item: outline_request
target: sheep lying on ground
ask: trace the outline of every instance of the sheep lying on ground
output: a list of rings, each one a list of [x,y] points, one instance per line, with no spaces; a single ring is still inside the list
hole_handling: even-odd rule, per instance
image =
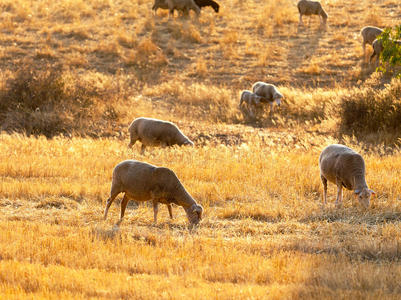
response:
[[[243,115],[245,120],[248,120],[253,121],[263,112],[263,108],[261,104],[261,101],[266,99],[248,90],[244,90],[241,94],[240,100],[239,107]]]
[[[170,15],[174,16],[174,10],[176,10],[184,12],[185,14],[192,10],[198,15],[200,14],[200,8],[195,4],[194,0],[166,0],[168,7]]]
[[[364,60],[365,59],[366,53],[366,44],[368,44],[372,45],[374,41],[377,37],[379,35],[383,32],[383,30],[377,27],[371,26],[366,26],[365,28],[364,26],[360,32],[360,33],[363,39],[362,44],[364,56]]]
[[[270,115],[271,113],[272,115],[274,102],[276,102],[277,106],[280,106],[283,95],[278,91],[277,87],[272,84],[265,83],[263,82],[256,82],[252,87],[252,91],[256,94],[262,97],[261,100],[262,103],[269,103],[270,105]]]
[[[303,25],[302,16],[305,15],[309,16],[312,15],[317,15],[321,18],[321,22],[322,24],[326,24],[328,16],[324,9],[322,7],[319,1],[300,0],[297,5],[300,16],[299,19],[299,25]]]
[[[337,144],[333,144],[326,147],[321,153],[319,158],[320,174],[324,189],[324,205],[327,201],[327,181],[334,182],[337,186],[337,193],[336,206],[340,206],[342,202],[342,186],[349,190],[354,190],[355,195],[357,195],[359,201],[365,208],[369,207],[371,195],[376,193],[369,189],[366,183],[365,176],[365,164],[362,156],[346,146]]]
[[[380,55],[383,50],[383,46],[381,40],[375,39],[372,44],[373,50],[374,50],[373,53],[370,58],[370,63],[371,63],[373,58],[376,56],[376,66],[378,66],[380,61]],[[401,46],[401,40],[392,40],[392,42]]]
[[[119,193],[125,193],[121,204],[120,219],[117,224],[118,225],[122,222],[127,204],[129,200],[144,201],[152,200],[154,209],[154,222],[157,222],[158,203],[164,203],[168,205],[171,218],[171,202],[183,207],[186,212],[189,221],[191,225],[195,225],[199,223],[202,217],[203,210],[202,206],[198,204],[186,190],[174,172],[167,168],[154,166],[150,164],[133,160],[127,160],[120,163],[114,168],[110,196],[107,201],[104,213],[104,220],[106,220],[108,211],[113,201]]]
[[[170,122],[160,120],[156,119],[148,118],[141,117],[134,120],[129,127],[130,138],[130,142],[128,146],[130,149],[138,139],[142,144],[141,149],[141,153],[143,154],[146,146],[160,146],[185,145],[189,145],[193,146],[193,142],[189,139],[180,131],[176,125]]]
[[[194,0],[197,6],[198,6],[201,10],[203,6],[204,7],[209,6],[213,8],[216,13],[218,13],[220,5],[216,2],[212,0]]]

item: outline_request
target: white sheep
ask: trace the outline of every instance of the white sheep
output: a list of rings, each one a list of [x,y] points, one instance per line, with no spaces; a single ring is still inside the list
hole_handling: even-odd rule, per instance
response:
[[[378,39],[375,39],[372,44],[373,50],[373,52],[370,58],[370,62],[371,64],[372,60],[376,55],[376,66],[378,66],[380,61],[380,55],[383,50],[383,48],[382,41]],[[391,40],[390,38],[390,41],[400,46],[401,46],[401,40]]]
[[[117,164],[113,171],[111,191],[110,196],[107,201],[104,213],[104,220],[106,220],[108,211],[113,201],[119,193],[125,193],[121,204],[120,219],[117,224],[118,225],[122,222],[127,204],[129,200],[144,201],[152,200],[154,209],[154,222],[157,223],[158,203],[163,203],[168,205],[170,211],[172,203],[182,206],[186,212],[189,221],[191,225],[195,225],[199,223],[202,217],[203,207],[196,202],[186,190],[172,170],[163,167],[159,167],[146,163],[133,160],[126,160]]]
[[[371,195],[376,193],[374,191],[368,188],[365,178],[365,162],[361,155],[346,146],[337,144],[333,144],[326,147],[321,153],[319,158],[320,174],[324,189],[324,205],[327,201],[327,181],[334,182],[337,186],[337,193],[336,206],[340,206],[342,202],[342,186],[349,190],[354,190],[355,195],[357,195],[359,201],[365,208],[369,207]]]
[[[193,0],[166,0],[168,7],[170,15],[173,16],[174,14],[174,10],[181,11],[185,14],[192,10],[198,15],[200,14],[200,9]]]
[[[185,145],[189,145],[193,146],[193,142],[180,131],[178,127],[174,124],[170,122],[156,119],[140,117],[134,120],[129,127],[130,138],[130,142],[128,146],[130,149],[138,139],[142,144],[141,148],[141,152],[143,155],[146,146],[160,146]]]
[[[324,9],[322,7],[321,3],[317,1],[304,0],[300,0],[297,5],[300,16],[299,19],[299,25],[303,25],[302,16],[305,15],[309,16],[312,15],[318,15],[321,19],[321,24],[326,24],[328,16]]]
[[[257,117],[263,110],[261,103],[261,101],[265,99],[264,98],[248,90],[245,90],[241,92],[239,107],[245,119],[255,120]]]
[[[274,102],[276,102],[277,106],[281,106],[281,100],[283,99],[283,95],[280,93],[275,85],[262,82],[256,82],[252,87],[252,91],[256,94],[262,97],[261,102],[264,103],[269,103],[270,105],[270,115],[271,113],[272,115],[273,111]]]
[[[362,43],[364,58],[365,60],[366,54],[366,44],[368,44],[372,45],[374,41],[377,37],[379,35],[383,32],[383,30],[377,27],[371,26],[366,26],[361,29],[360,33],[363,39]]]

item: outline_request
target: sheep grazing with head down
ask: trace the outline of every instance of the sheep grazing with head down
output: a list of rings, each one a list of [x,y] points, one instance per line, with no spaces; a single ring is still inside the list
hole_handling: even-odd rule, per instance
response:
[[[201,7],[205,7],[209,6],[213,8],[216,13],[218,13],[220,5],[216,2],[212,0],[194,0],[197,6],[201,9],[203,8]]]
[[[169,206],[173,203],[183,207],[187,215],[187,217],[191,225],[198,225],[201,219],[203,211],[203,207],[196,202],[186,190],[172,170],[163,167],[159,167],[146,163],[133,160],[127,160],[117,164],[113,171],[112,182],[110,196],[107,201],[104,213],[104,220],[106,220],[109,208],[119,193],[124,193],[123,199],[121,203],[120,219],[117,224],[118,225],[122,222],[127,204],[129,200],[144,201],[152,200],[154,209],[154,222],[157,223],[158,203],[163,203]]]
[[[169,9],[167,2],[167,0],[155,0],[153,5],[152,7],[152,11],[153,9],[155,14],[157,13],[157,9],[161,8],[162,9]]]
[[[154,5],[153,4],[152,9],[156,15],[156,13],[159,8],[163,9],[167,9],[170,11],[170,15],[174,15],[174,10],[176,10],[183,13],[183,15],[187,15],[191,9],[194,10],[197,15],[199,15],[200,11],[200,9],[195,3],[193,0],[155,0]]]
[[[256,94],[248,90],[244,90],[241,94],[240,99],[239,108],[243,115],[245,120],[248,120],[253,121],[258,118],[261,113],[263,112],[263,108],[261,103],[264,99],[263,97]]]
[[[174,14],[174,10],[181,11],[185,14],[192,10],[196,13],[198,17],[200,13],[200,9],[193,0],[166,0],[168,7],[170,15],[173,16]]]
[[[283,99],[283,95],[280,93],[275,85],[262,82],[256,82],[252,87],[253,92],[258,95],[262,97],[260,101],[262,102],[260,103],[269,103],[270,105],[270,115],[271,113],[272,115],[273,111],[274,101],[279,107],[281,104],[281,100]]]
[[[383,45],[381,40],[377,39],[375,39],[372,44],[373,50],[374,50],[370,58],[370,63],[372,63],[372,60],[375,56],[376,58],[376,66],[378,66],[380,62],[380,55],[383,50]],[[391,42],[400,46],[401,46],[401,40],[392,40],[390,39]]]
[[[142,155],[146,147],[147,146],[161,146],[163,147],[177,145],[189,145],[193,146],[193,142],[180,131],[178,127],[174,124],[170,122],[156,119],[140,117],[134,120],[129,127],[130,138],[130,142],[128,146],[130,149],[138,140],[142,143],[141,150]]]
[[[317,1],[304,0],[300,0],[297,5],[300,16],[299,19],[299,25],[303,25],[302,16],[305,15],[309,16],[312,15],[318,15],[321,19],[321,24],[326,24],[328,16],[324,9],[322,7],[321,3]]]
[[[369,207],[371,195],[376,193],[368,188],[365,178],[365,162],[361,155],[346,146],[337,144],[333,144],[326,147],[321,153],[319,158],[320,174],[324,189],[323,199],[324,197],[324,205],[327,201],[327,181],[334,182],[337,186],[337,193],[336,206],[340,206],[342,202],[342,186],[349,190],[353,190],[359,201],[365,208]]]
[[[365,60],[366,54],[366,44],[368,44],[372,45],[374,41],[377,37],[379,35],[383,32],[383,30],[377,27],[371,26],[366,26],[361,29],[360,33],[363,39],[362,43],[364,58]]]

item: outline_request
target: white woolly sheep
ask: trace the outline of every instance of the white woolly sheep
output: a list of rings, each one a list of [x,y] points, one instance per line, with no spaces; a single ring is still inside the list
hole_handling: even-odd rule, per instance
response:
[[[269,103],[270,105],[270,114],[274,113],[273,112],[273,106],[275,101],[278,107],[279,106],[280,106],[283,95],[278,91],[277,87],[272,84],[270,84],[262,82],[256,82],[252,87],[252,91],[256,94],[262,97],[261,102],[264,103]]]
[[[299,25],[303,25],[302,16],[305,15],[309,16],[312,15],[317,15],[321,18],[321,22],[322,24],[326,24],[328,16],[324,9],[322,7],[321,3],[317,1],[304,0],[300,0],[297,5],[300,16],[299,19]]]
[[[372,44],[373,50],[374,50],[370,58],[370,63],[371,63],[373,58],[376,56],[376,66],[378,66],[380,61],[380,55],[383,50],[383,46],[381,40],[375,39]],[[401,40],[391,40],[392,42],[401,46]]]
[[[369,207],[371,195],[376,193],[374,191],[368,188],[365,178],[365,163],[361,155],[346,146],[337,144],[333,144],[326,147],[321,153],[319,158],[320,174],[324,189],[323,199],[324,197],[324,205],[327,201],[327,181],[337,184],[337,193],[336,206],[340,206],[342,202],[342,186],[349,190],[354,190],[355,195],[357,195],[359,201],[365,208]]]
[[[170,122],[149,118],[140,117],[134,120],[129,127],[130,138],[130,142],[128,146],[130,149],[138,140],[142,143],[141,150],[142,155],[146,147],[147,146],[159,146],[166,147],[164,146],[183,145],[189,145],[193,146],[193,142],[182,133],[176,125]]]
[[[244,90],[241,94],[240,99],[239,108],[243,115],[245,120],[254,120],[263,112],[263,108],[261,104],[261,101],[265,100],[264,98],[248,90]]]
[[[366,52],[366,44],[368,44],[372,45],[374,41],[377,37],[379,35],[383,32],[383,30],[377,27],[371,26],[366,26],[361,29],[360,33],[363,39],[362,43],[364,58],[365,60]]]
[[[187,215],[187,217],[191,225],[197,225],[201,220],[203,211],[203,207],[196,202],[186,190],[172,170],[163,167],[159,167],[146,163],[133,160],[126,160],[117,164],[113,171],[112,182],[110,196],[107,201],[104,213],[104,220],[106,220],[108,211],[113,201],[119,193],[125,193],[121,204],[120,219],[117,224],[118,225],[122,222],[127,204],[129,200],[144,201],[152,200],[154,209],[154,222],[157,223],[158,203],[163,203],[169,206],[173,203],[183,207]]]
[[[193,0],[166,0],[168,7],[170,15],[174,16],[174,10],[181,11],[185,13],[190,12],[188,11],[193,10],[198,16],[200,13],[200,9]]]

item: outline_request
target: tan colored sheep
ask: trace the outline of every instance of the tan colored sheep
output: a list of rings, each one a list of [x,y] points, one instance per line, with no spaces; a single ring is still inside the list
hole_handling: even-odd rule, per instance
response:
[[[240,99],[239,108],[243,115],[245,120],[249,120],[253,121],[254,120],[263,112],[263,108],[261,102],[264,98],[248,90],[244,90],[241,94]]]
[[[200,9],[193,0],[166,0],[168,7],[170,15],[173,16],[174,14],[174,10],[181,11],[185,13],[185,14],[192,10],[196,13],[198,17],[200,13]]]
[[[340,206],[342,202],[342,186],[349,190],[353,190],[359,201],[365,208],[369,207],[371,195],[376,193],[374,191],[368,188],[365,178],[365,163],[361,155],[346,146],[337,144],[333,144],[326,147],[321,153],[319,158],[320,174],[324,189],[324,205],[327,201],[327,181],[334,182],[337,186],[337,193],[336,206]]]
[[[374,41],[377,37],[379,35],[383,32],[383,30],[377,27],[371,26],[366,26],[361,29],[360,33],[363,39],[362,43],[364,58],[365,60],[366,54],[366,44],[368,44],[372,45]]]
[[[154,209],[154,222],[157,223],[158,203],[163,203],[168,205],[170,214],[171,202],[183,207],[186,212],[189,221],[191,225],[195,225],[199,223],[202,217],[203,210],[202,206],[198,204],[186,190],[172,170],[163,167],[159,167],[146,163],[133,160],[126,160],[116,165],[113,171],[112,183],[110,195],[107,201],[104,213],[104,220],[106,220],[108,211],[113,201],[119,193],[125,193],[121,204],[120,219],[118,225],[122,222],[127,204],[129,200],[142,201],[152,200]]]
[[[129,127],[130,138],[130,142],[128,146],[130,149],[138,140],[142,143],[141,150],[142,155],[146,147],[147,146],[162,146],[185,145],[189,145],[193,146],[193,142],[184,135],[175,124],[169,122],[156,119],[140,117],[134,120]]]
[[[376,63],[375,61],[376,66],[379,66],[380,62],[380,55],[383,50],[382,40],[375,39],[372,44],[373,50],[374,50],[370,58],[370,63],[372,63],[372,60],[375,56],[376,58]],[[401,46],[401,40],[391,40],[392,42]]]
[[[317,1],[304,0],[300,0],[297,5],[300,16],[299,19],[299,25],[303,25],[302,16],[305,15],[309,16],[312,15],[318,15],[321,19],[321,24],[326,24],[328,16],[324,9],[322,7],[321,3]]]
[[[281,100],[283,99],[283,95],[278,91],[277,87],[272,84],[265,83],[263,82],[256,82],[252,87],[252,91],[256,94],[262,97],[261,102],[262,103],[269,103],[270,105],[270,115],[271,113],[272,115],[273,111],[274,102],[276,102],[277,106],[281,106]]]

